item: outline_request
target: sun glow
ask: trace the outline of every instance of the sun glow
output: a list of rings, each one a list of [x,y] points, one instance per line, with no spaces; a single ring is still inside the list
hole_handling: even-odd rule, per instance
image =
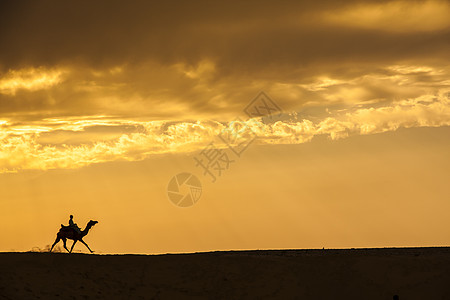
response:
[[[29,68],[17,70],[11,70],[0,78],[0,94],[8,94],[15,95],[16,91],[21,89],[33,91],[49,88],[61,82],[64,71],[62,70],[49,70],[42,68]]]

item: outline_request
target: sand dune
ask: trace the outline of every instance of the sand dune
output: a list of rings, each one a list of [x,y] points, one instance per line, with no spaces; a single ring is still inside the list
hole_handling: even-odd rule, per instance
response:
[[[0,253],[0,299],[262,299],[267,298],[290,299],[392,299],[395,294],[401,299],[450,299],[450,248],[386,248],[382,249],[236,251],[187,254],[149,255],[100,255],[49,253]]]

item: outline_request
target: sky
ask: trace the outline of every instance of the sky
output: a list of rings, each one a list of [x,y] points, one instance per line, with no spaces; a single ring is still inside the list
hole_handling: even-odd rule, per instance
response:
[[[24,251],[44,249],[53,242],[61,224],[67,224],[70,213],[82,228],[91,219],[99,222],[84,239],[96,253],[166,253],[242,249],[385,247],[448,245],[450,159],[450,3],[446,1],[329,1],[192,1],[188,2],[116,1],[2,1],[0,5],[0,223],[0,251]],[[190,196],[174,203],[171,181],[183,172],[194,176],[202,189],[183,184],[175,195]],[[76,245],[76,251],[87,252],[83,245]]]

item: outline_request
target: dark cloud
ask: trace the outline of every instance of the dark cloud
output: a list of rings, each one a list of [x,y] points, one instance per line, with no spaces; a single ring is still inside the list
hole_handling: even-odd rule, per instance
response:
[[[118,1],[74,1],[70,2],[54,1],[30,2],[26,4],[8,2],[3,4],[1,23],[1,63],[6,68],[15,68],[20,65],[53,65],[76,61],[82,61],[92,66],[102,66],[145,61],[151,59],[161,62],[173,63],[179,61],[194,63],[208,56],[219,63],[219,67],[228,73],[261,69],[273,65],[307,66],[311,64],[341,64],[345,62],[384,61],[411,59],[424,56],[443,55],[447,57],[450,52],[449,30],[429,33],[391,33],[327,25],[315,16],[322,11],[332,11],[343,7],[334,1],[324,1],[317,3],[310,1],[281,1],[274,2],[248,1],[229,1],[220,4],[206,1],[172,2],[159,2],[139,1],[126,4]],[[346,1],[345,6],[355,5],[355,1]]]
[[[318,76],[350,81],[368,74],[389,75],[386,66],[395,64],[432,66],[436,68],[447,66],[450,59],[450,28],[446,26],[424,32],[419,30],[390,30],[330,23],[323,18],[325,12],[338,15],[342,10],[372,4],[382,4],[390,1],[348,1],[344,2],[330,1],[230,1],[220,3],[204,1],[174,2],[133,1],[126,3],[118,1],[35,1],[23,2],[3,1],[1,5],[0,30],[0,71],[29,67],[68,68],[71,72],[63,77],[63,81],[49,89],[33,91],[19,90],[14,94],[0,95],[0,111],[2,115],[16,116],[20,113],[64,116],[102,114],[126,116],[143,116],[155,118],[173,118],[185,113],[237,114],[261,89],[277,92],[279,84],[290,85],[291,96],[285,97],[286,93],[275,94],[287,109],[296,109],[309,102],[328,102],[322,91],[311,91],[300,85],[314,83]],[[360,97],[362,101],[400,96],[413,96],[423,91],[400,92],[393,86],[374,85],[369,82],[363,82],[366,93]],[[173,69],[174,64],[181,64],[182,68],[195,70],[205,61],[213,62],[215,70],[199,78],[185,77],[182,71]],[[408,74],[410,80],[439,86],[449,74],[438,75]],[[118,66],[123,67],[122,72],[113,74],[107,70]],[[344,85],[332,87],[328,92],[341,92]]]

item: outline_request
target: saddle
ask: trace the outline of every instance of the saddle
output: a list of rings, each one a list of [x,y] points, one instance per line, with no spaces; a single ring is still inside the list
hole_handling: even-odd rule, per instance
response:
[[[69,225],[68,226],[61,224],[61,230],[66,231],[70,231],[77,232],[77,230]]]

